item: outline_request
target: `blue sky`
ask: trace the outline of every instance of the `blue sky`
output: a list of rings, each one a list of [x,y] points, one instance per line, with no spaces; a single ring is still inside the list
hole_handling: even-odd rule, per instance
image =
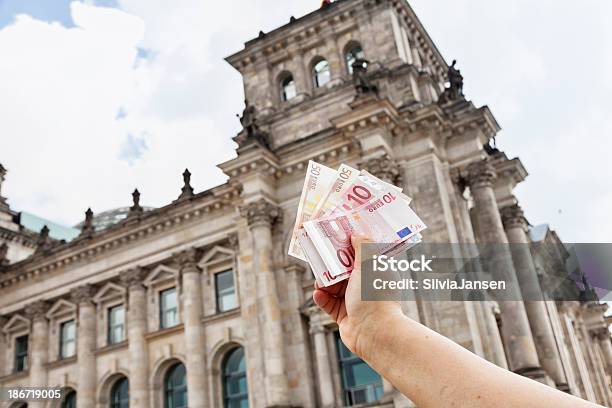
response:
[[[144,205],[162,206],[179,194],[184,167],[190,168],[197,191],[222,183],[225,178],[214,165],[234,156],[232,137],[240,127],[234,115],[242,110],[242,85],[240,75],[223,60],[262,30],[268,31],[319,7],[319,0],[227,0],[222,2],[146,0],[67,1],[63,0],[0,0],[0,124],[1,161],[10,171],[3,191],[14,209],[27,211],[69,225],[79,222],[90,205],[96,212],[130,204],[130,192],[139,187]],[[612,171],[609,153],[612,148],[612,103],[612,30],[606,18],[612,14],[612,3],[593,0],[578,3],[549,0],[504,2],[485,0],[414,0],[410,3],[448,62],[456,58],[465,80],[465,93],[477,106],[488,105],[502,126],[496,142],[510,157],[519,156],[531,175],[516,191],[531,223],[549,222],[567,242],[610,242],[612,229],[612,188],[608,178]]]

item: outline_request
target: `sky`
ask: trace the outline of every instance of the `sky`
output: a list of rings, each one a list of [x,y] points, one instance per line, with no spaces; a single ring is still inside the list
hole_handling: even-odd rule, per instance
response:
[[[232,138],[241,127],[234,114],[242,112],[243,94],[240,74],[222,59],[243,48],[243,42],[257,36],[258,30],[269,31],[319,7],[319,0],[227,0],[218,2],[183,0],[169,3],[164,0],[0,0],[0,161],[9,171],[2,193],[15,211],[27,211],[69,226],[78,223],[89,206],[96,212],[131,204],[131,192],[138,187],[143,205],[165,206],[180,194],[183,170],[189,167],[196,192],[223,183],[226,177],[214,166],[235,156]],[[511,157],[519,156],[531,175],[515,191],[531,224],[549,223],[566,242],[612,242],[612,183],[608,180],[612,172],[612,97],[612,3],[600,0],[568,1],[414,0],[409,2],[448,62],[456,58],[465,80],[464,93],[477,106],[488,105],[502,127],[496,144]]]

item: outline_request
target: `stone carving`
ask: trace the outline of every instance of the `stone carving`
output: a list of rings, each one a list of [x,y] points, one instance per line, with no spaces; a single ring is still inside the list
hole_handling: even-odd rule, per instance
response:
[[[377,86],[370,81],[367,77],[367,70],[369,61],[361,58],[357,58],[353,63],[351,67],[353,71],[352,78],[353,76],[353,82],[358,95],[359,96],[367,94],[372,94],[377,95],[378,91]]]
[[[445,89],[443,93],[441,94],[438,102],[441,104],[451,101],[462,99],[464,98],[463,89],[463,77],[460,72],[455,66],[456,64],[456,60],[453,60],[451,66],[449,66],[447,74],[449,83],[449,87]]]
[[[519,205],[515,204],[516,205],[507,206],[501,209],[500,212],[503,224],[506,229],[515,228],[521,228],[527,231],[528,222],[524,216],[523,210]]]
[[[119,278],[121,283],[128,288],[133,287],[143,287],[142,284],[144,280],[147,271],[140,267],[136,267],[127,270],[120,273]]]
[[[235,251],[238,251],[239,249],[239,242],[238,235],[235,233],[233,233],[229,235],[227,239],[229,248],[230,248]]]
[[[480,161],[471,163],[467,167],[467,180],[468,184],[471,189],[475,188],[484,187],[492,187],[493,182],[496,178],[496,174],[495,170],[491,164],[486,160],[482,160]]]
[[[6,172],[7,172],[3,165],[0,162],[0,208],[8,208],[8,204],[6,202],[6,198],[3,197],[1,193],[2,191],[2,186],[3,182],[5,179]]]
[[[77,304],[88,303],[92,302],[95,291],[94,286],[90,284],[85,284],[72,289],[70,292],[70,296],[72,301]]]
[[[385,182],[396,185],[400,185],[402,182],[401,172],[399,164],[386,154],[382,156],[370,159],[361,164],[361,167],[367,170],[372,174]]]
[[[43,300],[39,300],[26,306],[25,311],[25,316],[31,320],[43,319],[48,311],[50,307],[49,303]]]
[[[46,226],[48,225],[44,225],[41,230],[38,236],[36,244],[37,244],[37,247],[35,252],[39,253],[48,251],[51,248],[52,244],[51,238],[49,236],[50,229]]]
[[[598,327],[590,330],[591,335],[595,338],[599,340],[606,340],[610,341],[611,334],[608,328],[604,326],[600,327]]]
[[[133,201],[133,205],[130,208],[128,215],[128,217],[138,216],[142,214],[143,213],[143,209],[141,205],[140,204],[140,192],[136,188],[132,194]]]
[[[89,207],[85,213],[85,220],[82,227],[80,235],[82,237],[92,237],[95,231],[95,228],[93,224],[93,211]]]
[[[266,224],[269,226],[282,222],[282,212],[279,207],[262,198],[262,199],[245,205],[240,208],[241,215],[247,219],[249,227],[252,227],[258,224]]]
[[[184,184],[182,188],[180,196],[179,195],[178,200],[181,200],[190,198],[193,196],[194,190],[190,183],[191,175],[191,174],[187,168],[183,173],[183,178]]]
[[[197,265],[197,250],[194,248],[190,248],[178,253],[177,258],[179,265],[180,271],[181,273],[192,272],[198,272]]]
[[[243,130],[235,139],[239,146],[241,147],[251,142],[255,142],[268,149],[270,148],[270,144],[269,135],[261,130],[257,122],[257,114],[255,106],[249,104],[248,100],[245,98],[245,107],[243,111],[242,116],[236,115],[239,119],[242,126]]]

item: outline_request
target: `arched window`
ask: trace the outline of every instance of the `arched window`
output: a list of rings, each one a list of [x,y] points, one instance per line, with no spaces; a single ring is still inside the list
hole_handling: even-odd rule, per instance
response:
[[[348,74],[352,74],[353,70],[352,66],[354,62],[358,59],[364,59],[365,55],[361,46],[356,43],[352,43],[348,48],[345,57],[347,68]]]
[[[344,393],[344,401],[345,405],[350,406],[374,402],[380,399],[383,393],[382,377],[356,355],[351,352],[342,342],[339,335],[337,333],[337,346],[342,379],[342,386]]]
[[[178,363],[169,369],[166,375],[164,384],[165,398],[165,408],[187,408],[187,389],[185,372],[185,368],[182,363]]]
[[[75,408],[76,406],[76,392],[73,390],[67,390],[65,394],[63,399],[61,403],[61,408]]]
[[[322,87],[323,86],[330,81],[331,77],[329,63],[325,59],[321,59],[313,65],[312,71],[313,79],[313,83],[316,88]]]
[[[116,381],[111,390],[110,400],[111,402],[111,408],[129,408],[129,381],[125,376]]]
[[[246,365],[243,347],[238,347],[229,352],[225,358],[222,365],[223,379],[223,395],[225,408],[248,408],[248,396],[246,372]]]
[[[292,99],[297,95],[295,82],[292,75],[289,72],[281,77],[280,85],[281,99],[284,101],[288,101]]]

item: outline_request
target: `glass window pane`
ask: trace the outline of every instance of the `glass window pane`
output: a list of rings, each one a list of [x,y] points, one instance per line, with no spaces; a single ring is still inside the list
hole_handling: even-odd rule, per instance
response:
[[[229,408],[237,407],[244,408],[248,407],[248,391],[246,373],[246,366],[244,354],[244,350],[241,346],[228,353],[222,365],[223,377],[223,385],[224,407]]]
[[[160,313],[161,327],[166,328],[174,326],[178,324],[178,301],[177,297],[176,288],[173,288],[162,291],[160,294]]]
[[[329,65],[326,60],[322,60],[315,64],[313,68],[314,82],[315,87],[320,87],[328,83],[331,78],[330,73]]]
[[[28,367],[28,336],[24,335],[16,338],[15,341],[15,371],[25,371]]]
[[[61,408],[75,408],[76,406],[76,392],[74,391],[70,391],[65,394],[65,395],[63,400],[61,404]]]
[[[215,275],[216,286],[217,306],[218,311],[221,312],[233,309],[237,307],[237,300],[234,283],[234,276],[232,270],[221,272]]]
[[[165,408],[180,408],[187,407],[187,391],[185,375],[185,367],[179,363],[170,369],[166,375],[165,386]]]
[[[109,309],[108,314],[108,340],[109,344],[114,344],[120,342],[124,340],[125,310],[123,305],[119,305]]]
[[[361,46],[356,45],[348,51],[346,55],[346,59],[347,69],[348,73],[352,74],[353,70],[352,66],[354,62],[358,59],[364,59],[365,55],[361,47]]]
[[[297,95],[296,90],[295,83],[292,76],[287,77],[281,81],[281,96],[283,100],[287,101],[293,98]]]
[[[60,329],[60,358],[67,358],[73,356],[75,353],[75,324],[74,320],[70,320],[61,324]]]

